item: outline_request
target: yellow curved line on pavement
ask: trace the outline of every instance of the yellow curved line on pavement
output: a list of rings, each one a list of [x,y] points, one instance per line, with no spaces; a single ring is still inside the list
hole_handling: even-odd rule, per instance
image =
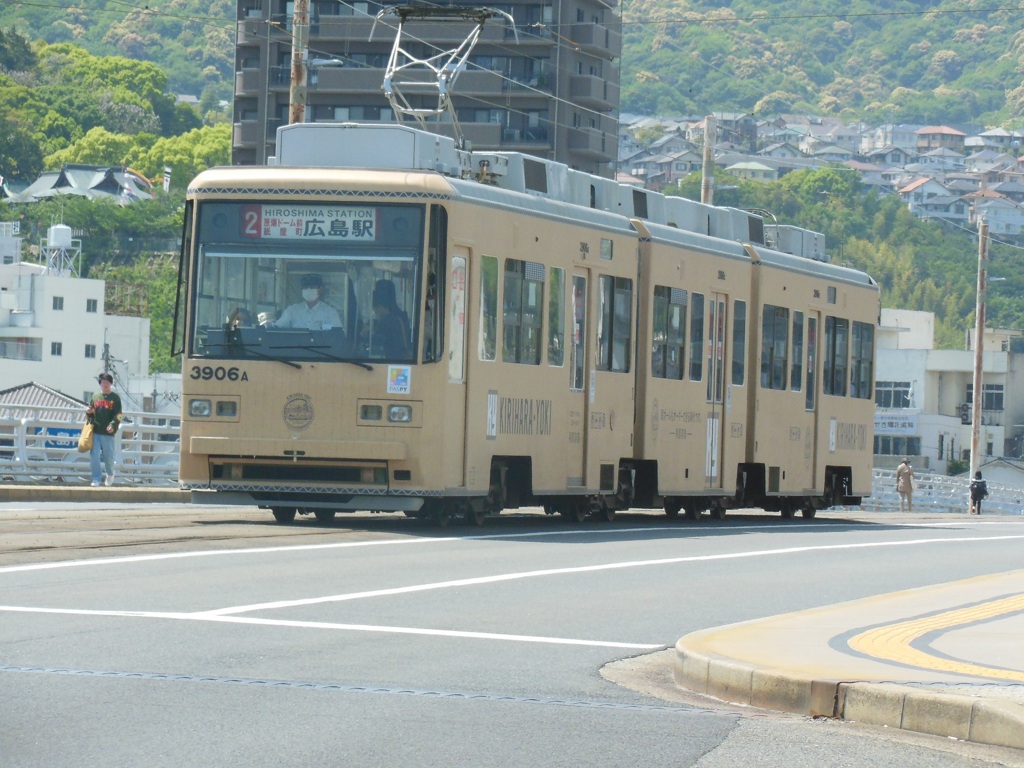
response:
[[[920,637],[937,630],[948,630],[1005,615],[1024,611],[1024,593],[966,608],[949,611],[920,619],[896,623],[866,631],[852,638],[847,644],[852,649],[878,659],[900,663],[930,670],[945,671],[974,676],[1024,682],[1024,671],[1002,669],[937,657],[913,648],[911,644]]]

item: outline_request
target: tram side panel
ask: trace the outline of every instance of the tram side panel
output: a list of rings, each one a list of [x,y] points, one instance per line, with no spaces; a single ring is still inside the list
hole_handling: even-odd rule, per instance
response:
[[[873,408],[872,384],[864,379],[873,364],[873,340],[879,292],[864,275],[823,264],[762,253],[763,258],[755,270],[760,307],[752,321],[758,324],[752,442],[750,458],[743,475],[743,495],[747,501],[787,513],[799,506],[810,509],[870,491]],[[852,387],[849,377],[856,366],[860,380]],[[858,353],[853,353],[851,336],[858,333]]]
[[[707,506],[713,498],[734,495],[736,471],[746,454],[746,435],[749,428],[746,401],[750,375],[746,364],[751,305],[750,258],[738,244],[717,242],[635,222],[636,226],[649,234],[641,244],[642,303],[641,331],[644,341],[640,351],[637,403],[637,439],[635,455],[656,473],[657,488],[649,503],[661,502],[670,511],[692,504],[696,510]]]
[[[632,347],[627,328],[635,315],[636,237],[621,225],[603,231],[557,214],[558,205],[550,205],[553,215],[462,200],[451,206],[453,250],[467,252],[465,474],[465,492],[472,496],[487,495],[493,509],[551,503],[554,507],[568,499],[615,491],[617,461],[630,453],[632,437]],[[610,336],[609,324],[620,327],[620,337]],[[600,368],[624,367],[623,372]]]

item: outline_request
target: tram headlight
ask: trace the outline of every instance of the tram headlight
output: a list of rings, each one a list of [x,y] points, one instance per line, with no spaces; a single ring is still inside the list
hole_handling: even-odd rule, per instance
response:
[[[402,405],[394,404],[388,406],[388,421],[395,423],[409,423],[412,419],[412,407],[409,405]]]
[[[189,412],[190,416],[198,418],[206,418],[210,416],[212,412],[212,401],[205,399],[193,399],[189,401]]]

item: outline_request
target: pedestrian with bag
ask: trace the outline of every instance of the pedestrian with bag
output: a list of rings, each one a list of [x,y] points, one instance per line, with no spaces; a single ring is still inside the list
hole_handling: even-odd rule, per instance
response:
[[[912,512],[912,499],[914,474],[910,462],[909,458],[904,458],[896,470],[897,490],[900,497],[900,511],[904,512],[904,504],[906,504],[906,512]]]
[[[115,436],[123,417],[121,400],[118,394],[112,391],[113,377],[109,372],[99,374],[98,381],[101,390],[93,395],[86,410],[87,418],[93,427],[93,442],[90,452],[91,486],[96,487],[101,485],[112,486],[114,482]]]
[[[981,515],[981,502],[988,494],[986,481],[982,478],[982,474],[979,469],[975,474],[974,478],[970,482],[969,488],[971,503],[970,514]]]

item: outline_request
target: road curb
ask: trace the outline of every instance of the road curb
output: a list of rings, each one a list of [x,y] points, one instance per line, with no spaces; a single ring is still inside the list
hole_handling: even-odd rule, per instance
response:
[[[678,686],[736,704],[817,717],[822,716],[953,738],[1001,747],[1024,748],[1024,705],[1013,702],[942,692],[901,684],[843,680],[801,675],[792,671],[762,667],[719,655],[703,645],[704,636],[717,630],[689,634],[676,643],[673,679]]]
[[[41,486],[9,485],[0,484],[0,502],[17,502],[34,501],[80,503],[164,503],[191,504],[191,492],[173,488],[119,486],[107,487],[45,485]]]

